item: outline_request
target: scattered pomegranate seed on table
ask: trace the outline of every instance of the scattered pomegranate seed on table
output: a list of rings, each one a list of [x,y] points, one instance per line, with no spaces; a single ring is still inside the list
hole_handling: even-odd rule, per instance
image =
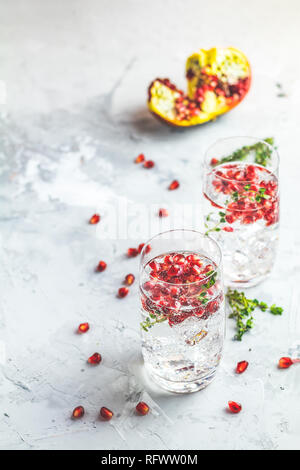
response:
[[[211,165],[212,166],[213,166],[218,164],[219,160],[215,158],[212,158],[210,163]]]
[[[168,188],[169,190],[173,190],[177,189],[180,185],[178,181],[176,180],[175,180],[171,182]]]
[[[141,253],[142,250],[145,245],[146,244],[143,243],[139,244],[138,249],[138,253]]]
[[[124,280],[125,284],[130,285],[132,285],[133,284],[135,280],[135,276],[132,274],[128,274],[127,276],[126,274],[125,281]]]
[[[127,251],[127,256],[130,257],[136,257],[139,253],[138,249],[134,248],[129,248]]]
[[[145,402],[139,402],[136,406],[136,410],[140,415],[144,415],[143,416],[148,414],[150,408],[149,407]]]
[[[228,404],[229,410],[233,413],[237,414],[238,413],[242,410],[242,408],[241,404],[238,403],[233,401],[229,401]]]
[[[162,208],[160,209],[159,210],[159,217],[168,217],[169,214],[168,213],[167,209]]]
[[[96,271],[98,272],[102,272],[106,269],[107,265],[108,264],[104,261],[100,261],[97,266]]]
[[[88,331],[90,327],[88,322],[84,322],[86,323],[81,323],[78,327],[78,332],[83,333],[87,332]]]
[[[138,247],[138,253],[142,253],[141,252],[143,249],[145,245],[145,243],[141,243]],[[145,252],[146,254],[150,252],[151,250],[151,246],[149,245],[147,245],[145,249]]]
[[[155,164],[152,160],[147,160],[149,161],[145,161],[144,166],[143,164],[144,168],[148,169],[153,168]]]
[[[248,367],[249,363],[246,361],[241,361],[240,363],[239,361],[236,367],[236,372],[237,374],[241,374],[246,371],[246,370]]]
[[[100,216],[99,214],[95,214],[90,218],[89,223],[92,224],[97,224],[100,220]]]
[[[76,419],[78,419],[82,417],[84,415],[85,411],[83,406],[78,406],[75,408],[74,409],[72,413],[72,417]]]
[[[295,363],[300,363],[300,359],[292,359],[289,357],[283,357],[279,359],[278,367],[284,369],[288,368]]]
[[[118,295],[120,298],[124,298],[128,294],[129,290],[127,287],[122,287],[121,288],[120,287],[118,291]]]
[[[112,411],[105,407],[102,407],[100,410],[100,415],[103,419],[107,421],[111,420],[111,417],[112,419],[114,413]]]
[[[142,153],[138,155],[135,160],[135,163],[140,163],[144,162],[145,158],[144,153],[143,155]]]
[[[102,358],[100,354],[96,352],[97,353],[95,353],[91,356],[89,357],[87,362],[90,364],[91,364],[95,365],[100,363],[102,359]]]
[[[224,228],[223,226],[223,231],[229,232],[233,232],[234,230],[232,227],[226,226]]]

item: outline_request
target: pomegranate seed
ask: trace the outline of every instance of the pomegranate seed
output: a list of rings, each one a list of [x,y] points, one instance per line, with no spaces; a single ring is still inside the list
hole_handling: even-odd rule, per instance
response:
[[[213,166],[214,166],[218,164],[219,160],[215,158],[212,158],[210,163],[212,167]]]
[[[100,410],[100,415],[103,419],[107,421],[111,420],[111,419],[113,416],[113,412],[107,408],[106,407],[102,407]]]
[[[145,245],[144,243],[141,243],[138,248],[138,251],[140,254]],[[150,252],[151,250],[151,246],[149,245],[147,245],[145,249],[145,252],[146,254]]]
[[[278,365],[279,368],[289,368],[294,362],[291,358],[287,357],[284,357],[280,358]]]
[[[122,287],[121,288],[120,287],[118,291],[118,295],[120,298],[124,298],[128,294],[129,290],[127,287]]]
[[[78,419],[82,417],[83,417],[83,416],[85,412],[84,407],[82,406],[78,406],[75,408],[74,409],[72,413],[72,417],[76,419]]]
[[[174,256],[173,261],[175,263],[180,265],[184,265],[186,261],[185,256],[181,254],[178,254]]]
[[[171,276],[175,276],[179,274],[180,270],[180,266],[174,265],[172,265],[168,271],[168,275]]]
[[[158,263],[154,260],[150,262],[149,265],[151,269],[155,272],[159,271],[160,267],[160,264]]]
[[[126,274],[125,281],[124,280],[125,284],[130,285],[132,285],[133,284],[135,280],[135,276],[132,274],[128,274],[127,276]]]
[[[176,180],[175,180],[171,182],[168,189],[170,190],[174,190],[178,188],[180,185],[178,181]]]
[[[168,265],[171,264],[173,264],[173,257],[170,255],[166,255],[164,258],[164,263]]]
[[[235,230],[233,228],[229,226],[225,226],[224,228],[223,226],[223,231],[229,232],[233,232]]]
[[[240,412],[242,409],[242,408],[241,404],[238,403],[233,401],[229,401],[228,404],[229,408],[231,412],[236,414]]]
[[[107,263],[104,261],[100,261],[98,264],[97,269],[96,267],[96,271],[101,272],[105,270],[107,266]]]
[[[95,353],[91,356],[88,358],[88,363],[91,364],[95,365],[100,363],[102,359],[101,355],[100,354],[96,352],[97,353]]]
[[[140,243],[142,244],[139,244],[138,249],[138,253],[142,253],[141,252],[145,244],[144,243]]]
[[[97,224],[100,220],[100,216],[99,214],[95,214],[90,218],[89,223],[92,224]]]
[[[149,407],[145,402],[139,402],[136,406],[136,411],[141,415],[147,415],[149,411],[150,408]]]
[[[236,367],[236,373],[238,374],[242,374],[247,368],[249,364],[247,361],[242,361],[238,363]]]
[[[136,257],[139,253],[138,249],[134,248],[129,248],[127,252],[127,256],[130,257]]]
[[[167,210],[162,208],[163,209],[159,209],[159,217],[168,217],[168,215],[169,215]]]
[[[145,158],[144,154],[140,154],[136,157],[135,162],[136,163],[142,163],[145,159]]]
[[[88,322],[84,323],[81,323],[78,327],[78,332],[83,333],[87,332],[88,331],[90,327]]]
[[[191,272],[196,275],[199,275],[200,274],[202,270],[201,269],[198,265],[196,265],[196,264],[191,267]]]
[[[144,168],[145,168],[149,169],[154,167],[155,163],[151,160],[147,160],[149,161],[145,161],[144,166],[143,164]]]

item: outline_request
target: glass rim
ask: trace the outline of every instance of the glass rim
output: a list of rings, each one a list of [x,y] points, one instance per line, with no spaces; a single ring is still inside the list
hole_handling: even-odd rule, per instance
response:
[[[170,233],[177,232],[177,233],[181,232],[185,232],[194,233],[201,236],[203,238],[210,240],[216,246],[218,253],[219,258],[218,263],[212,262],[217,266],[210,275],[200,280],[189,283],[175,283],[162,280],[149,276],[151,279],[155,280],[155,284],[159,284],[177,286],[191,286],[196,285],[210,279],[218,270],[221,267],[223,258],[222,251],[218,242],[213,238],[199,231],[190,229],[174,229],[161,232],[150,238],[145,244],[141,252],[140,267],[140,274],[145,266],[142,265],[142,261],[143,257],[146,252],[146,248],[149,244],[151,247],[151,242],[161,236]],[[171,251],[167,253],[173,253]]]
[[[273,172],[277,171],[279,167],[280,159],[278,151],[275,147],[275,146],[270,144],[263,139],[261,138],[251,136],[241,135],[240,136],[236,135],[237,136],[232,136],[220,138],[215,141],[214,142],[214,143],[209,146],[204,153],[204,160],[205,166],[211,168],[207,161],[208,154],[214,146],[222,142],[227,141],[238,139],[250,139],[256,142],[257,143],[263,143],[269,147],[273,152],[274,150],[277,160],[276,164],[274,167],[272,172]],[[255,165],[257,165],[267,169],[267,167],[262,166],[258,164]],[[240,161],[242,160],[234,160],[231,162],[235,162]],[[215,168],[219,165],[216,165],[216,166],[212,168]],[[228,164],[232,163],[227,161]]]

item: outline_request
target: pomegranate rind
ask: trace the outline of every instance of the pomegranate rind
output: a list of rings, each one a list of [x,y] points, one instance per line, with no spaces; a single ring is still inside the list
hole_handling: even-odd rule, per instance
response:
[[[244,98],[248,92],[251,84],[251,71],[249,63],[245,55],[237,49],[231,47],[227,48],[213,48],[209,50],[200,49],[197,53],[192,54],[187,60],[186,65],[186,70],[188,77],[188,92],[187,96],[167,79],[163,79],[157,78],[150,84],[148,92],[148,105],[149,109],[156,117],[170,125],[178,127],[189,127],[199,125],[208,122],[229,111],[239,104]],[[212,77],[216,77],[225,87],[237,85],[239,81],[244,80],[242,94],[235,93],[234,96],[223,96],[214,91],[213,87],[207,86],[208,89],[204,91],[204,98],[201,104],[201,108],[195,116],[191,116],[187,119],[180,119],[176,111],[175,104],[178,98],[183,98],[192,102],[196,102],[196,94],[200,79],[204,73],[208,80],[208,85]],[[188,76],[190,71],[192,71],[192,76]]]
[[[204,111],[215,116],[226,113],[241,102],[250,89],[251,81],[251,69],[247,57],[239,50],[230,46],[229,48],[213,48],[209,50],[200,49],[199,52],[193,54],[187,59],[186,66],[186,73],[191,70],[195,76],[188,80],[188,98],[195,99],[196,95],[197,85],[204,69],[207,76],[215,76],[226,85],[235,85],[240,80],[248,79],[246,91],[240,99],[234,100],[221,96],[217,96],[212,92],[207,92],[207,97],[202,106]],[[211,95],[215,95],[214,99]]]
[[[151,83],[149,87],[148,108],[155,116],[169,124],[178,127],[186,127],[198,125],[213,119],[213,117],[201,112],[196,116],[188,120],[181,120],[176,117],[175,103],[176,99],[182,96],[181,90],[171,88],[167,85],[163,83],[163,79],[158,78]]]

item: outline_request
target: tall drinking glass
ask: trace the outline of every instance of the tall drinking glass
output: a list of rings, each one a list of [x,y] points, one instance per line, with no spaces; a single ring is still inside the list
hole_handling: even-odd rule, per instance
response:
[[[204,182],[203,186],[204,202],[204,212],[206,232],[219,243],[222,250],[224,269],[224,280],[226,284],[239,287],[250,287],[259,283],[267,277],[273,266],[277,249],[279,221],[279,196],[278,173],[279,156],[272,144],[272,138],[264,141],[249,137],[232,137],[220,140],[210,147],[206,153],[204,161]]]
[[[140,276],[142,351],[147,372],[156,383],[167,390],[180,393],[194,392],[207,386],[213,379],[222,355],[225,327],[225,317],[221,252],[217,243],[209,237],[193,230],[174,230],[159,234],[146,243],[141,255]]]

